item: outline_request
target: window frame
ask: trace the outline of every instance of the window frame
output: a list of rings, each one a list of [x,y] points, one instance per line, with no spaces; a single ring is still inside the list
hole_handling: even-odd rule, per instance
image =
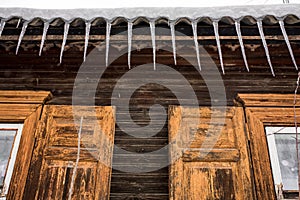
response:
[[[248,131],[248,139],[250,148],[249,152],[251,156],[252,168],[257,199],[277,199],[276,194],[273,177],[267,140],[265,132],[265,126],[294,126],[295,119],[294,115],[295,110],[296,116],[300,116],[300,102],[296,102],[295,109],[294,108],[294,94],[238,94],[236,104],[244,108],[246,123]],[[300,124],[300,117],[297,118],[297,123]],[[300,95],[297,95],[297,99],[300,99]]]
[[[275,127],[267,126],[265,128],[268,145],[270,160],[272,168],[273,178],[275,190],[281,188],[283,192],[298,192],[299,188],[298,190],[284,190],[284,186],[282,176],[282,172],[280,168],[280,163],[279,159],[278,150],[275,139],[275,135],[278,134],[291,134],[295,135],[296,134],[295,127]],[[269,129],[271,132],[271,129],[275,129],[275,132],[271,133],[269,133]],[[300,131],[300,127],[297,128],[298,134]],[[295,152],[290,152],[296,154],[296,149]]]
[[[0,123],[22,123],[23,127],[19,147],[17,153],[12,175],[10,181],[6,197],[1,199],[23,199],[23,195],[25,188],[28,183],[27,177],[30,176],[30,164],[34,146],[35,142],[35,134],[38,129],[39,125],[40,116],[42,112],[43,106],[45,102],[52,98],[51,93],[46,91],[20,91],[0,90]]]
[[[11,179],[13,172],[13,170],[15,163],[20,142],[22,133],[23,126],[24,125],[19,123],[17,124],[0,123],[0,130],[15,130],[16,132],[16,133],[14,137],[14,141],[13,141],[8,162],[6,166],[6,170],[3,183],[4,187],[2,193],[0,194],[0,198],[4,199],[6,198],[2,198],[6,196],[8,192]]]

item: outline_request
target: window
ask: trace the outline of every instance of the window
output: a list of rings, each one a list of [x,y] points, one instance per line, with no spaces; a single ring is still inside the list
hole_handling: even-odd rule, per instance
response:
[[[273,127],[267,126],[269,127],[265,127],[267,140],[268,144],[270,159],[272,168],[273,178],[275,186],[275,190],[277,191],[277,196],[282,195],[278,193],[283,193],[284,198],[288,198],[294,195],[293,194],[298,192],[298,171],[296,153],[296,136],[295,127]],[[297,129],[300,131],[300,128]]]
[[[26,199],[23,194],[32,192],[32,190],[25,190],[25,184],[28,188],[37,183],[34,181],[27,183],[27,177],[33,174],[34,172],[30,170],[30,165],[33,153],[34,143],[35,145],[35,135],[38,130],[38,127],[41,122],[39,121],[44,102],[51,98],[51,94],[49,92],[41,91],[12,91],[6,90],[0,91],[0,137],[3,141],[0,145],[0,150],[5,150],[3,152],[1,168],[0,193],[0,200],[7,199]],[[8,148],[1,148],[4,144],[7,146],[13,145]]]
[[[300,116],[300,95],[297,96],[298,101],[296,101],[295,110],[294,107],[294,94],[239,94],[237,100],[244,108],[246,120],[245,120],[248,131],[248,136],[253,173],[254,184],[257,197],[257,199],[296,199],[297,193],[298,195],[297,178],[296,155],[296,150],[295,131],[294,124],[296,119],[299,126],[300,124],[300,117],[294,117],[296,116]]]
[[[0,124],[0,195],[1,199],[5,199],[4,197],[6,196],[8,191],[11,178],[18,149],[20,141],[23,124]]]

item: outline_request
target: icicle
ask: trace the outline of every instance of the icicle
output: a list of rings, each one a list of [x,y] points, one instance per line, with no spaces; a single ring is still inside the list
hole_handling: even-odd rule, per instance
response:
[[[49,26],[49,22],[47,21],[45,21],[44,24],[43,33],[41,42],[40,47],[39,56],[41,56],[42,50],[44,45],[45,39],[46,41],[46,37],[48,30]]]
[[[5,19],[1,19],[0,26],[0,36],[1,36],[4,29],[6,23]]]
[[[297,71],[298,69],[298,67],[294,57],[294,54],[291,46],[289,40],[288,36],[285,29],[283,20],[279,20],[279,24],[283,35],[289,51],[292,61]]]
[[[198,39],[197,30],[197,21],[192,21],[193,36],[195,45],[197,60],[198,65],[200,72],[201,70],[200,56],[199,51]]]
[[[132,38],[132,31],[133,25],[132,21],[128,20],[128,66],[130,70],[131,68],[131,54]]]
[[[86,61],[86,57],[88,45],[90,30],[91,26],[91,22],[89,21],[85,23],[86,25],[85,40],[84,50],[84,54],[83,58],[84,62]]]
[[[16,26],[16,28],[19,28],[19,26],[21,22],[21,17],[20,19],[19,17],[18,22]]]
[[[64,33],[63,40],[61,48],[60,57],[60,63],[62,63],[62,59],[65,45],[66,43],[69,30],[69,26],[70,26],[69,22],[65,22],[64,29]]]
[[[177,65],[176,54],[176,42],[175,27],[175,23],[176,22],[172,21],[168,23],[170,24],[169,25],[171,30],[172,44],[173,52],[174,64]]]
[[[155,22],[156,21],[152,20],[148,23],[150,24],[151,37],[152,41],[153,55],[153,62],[154,70],[156,70],[156,51],[155,36]]]
[[[108,62],[109,50],[110,36],[111,28],[111,24],[108,20],[107,22],[106,27],[106,67],[108,66]]]
[[[243,58],[247,71],[249,72],[249,69],[246,55],[244,46],[242,37],[240,25],[240,21],[235,21],[235,25],[237,34],[241,49]]]
[[[271,61],[269,52],[267,44],[265,38],[263,30],[262,22],[259,18],[259,20],[257,20],[257,24],[259,31],[262,41],[265,51],[266,55],[269,65],[272,75],[275,76],[275,75]]]
[[[73,169],[73,173],[71,179],[70,187],[68,196],[68,200],[71,200],[72,198],[73,191],[75,180],[76,175],[77,173],[78,165],[80,157],[80,148],[81,136],[83,120],[83,117],[81,117],[80,124],[80,126],[78,134],[77,152],[77,156],[75,165]]]
[[[16,50],[16,56],[18,53],[18,51],[21,44],[21,42],[23,38],[23,37],[25,34],[28,24],[28,23],[26,20],[23,24],[21,32],[19,38]]]
[[[223,62],[222,52],[221,47],[219,35],[218,26],[218,21],[214,20],[213,22],[213,26],[215,34],[216,41],[218,49],[219,56],[222,72],[224,75],[225,73]]]

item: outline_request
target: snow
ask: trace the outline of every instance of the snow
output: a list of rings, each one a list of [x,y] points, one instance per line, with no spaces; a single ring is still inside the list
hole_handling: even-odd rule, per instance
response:
[[[207,16],[217,20],[225,16],[229,16],[236,19],[248,15],[258,18],[268,15],[272,15],[282,17],[288,14],[293,14],[298,15],[300,12],[300,4],[281,4],[279,5],[267,5],[239,6],[213,7],[155,7],[117,8],[95,9],[41,9],[19,8],[0,8],[2,18],[8,18],[12,16],[20,16],[26,20],[30,20],[34,18],[39,17],[46,19],[50,19],[60,17],[69,20],[76,18],[82,18],[89,20],[98,17],[103,17],[111,20],[117,17],[124,17],[128,19],[133,19],[140,16],[144,16],[153,19],[160,17],[166,17],[171,20],[175,20],[181,17],[185,17],[195,19],[203,16]]]
[[[134,0],[113,0],[115,1],[107,0],[101,0],[103,1],[95,0],[84,0],[86,1],[78,0],[66,1],[56,0],[47,1],[33,0],[1,0],[0,7],[16,7],[50,9],[63,9],[86,8],[130,8],[141,7],[161,7],[159,8],[168,7],[207,7],[226,6],[249,5],[264,5],[277,4],[281,4],[284,2],[281,0],[237,0],[226,0],[228,1],[221,0],[207,1],[191,0],[187,1],[177,0],[163,0],[165,1],[157,0],[146,1]],[[290,0],[290,3],[299,3],[299,0]]]

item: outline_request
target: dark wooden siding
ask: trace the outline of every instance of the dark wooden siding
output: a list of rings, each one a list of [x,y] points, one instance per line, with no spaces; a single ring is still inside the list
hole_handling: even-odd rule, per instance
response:
[[[46,42],[46,47],[41,57],[37,56],[39,48],[37,42],[24,42],[17,57],[14,52],[18,41],[0,41],[0,90],[47,90],[52,92],[54,97],[48,104],[72,104],[72,94],[75,78],[82,62],[83,51],[82,53],[83,41],[78,44],[73,41],[68,41],[66,50],[63,57],[63,63],[59,65],[60,40]],[[268,41],[270,53],[276,76],[273,77],[268,66],[265,54],[260,40],[245,40],[246,52],[251,72],[246,71],[237,39],[221,41],[226,75],[222,75],[226,91],[226,103],[231,106],[237,93],[292,93],[295,88],[297,73],[293,65],[284,40]],[[111,186],[111,199],[168,199],[168,167],[163,168],[152,172],[138,174],[121,172],[120,170],[113,170]],[[142,126],[149,124],[149,107],[154,104],[162,104],[166,110],[169,105],[179,105],[178,100],[172,92],[166,88],[158,85],[147,85],[136,91],[131,100],[131,118]],[[195,69],[181,57],[177,59],[178,64],[174,66],[172,52],[157,50],[157,62],[170,66],[182,74],[189,81],[197,95],[199,105],[211,105],[207,87],[204,81]],[[166,120],[159,123],[164,123],[164,129],[151,139],[140,139],[134,138],[121,131],[117,124],[116,127],[115,144],[131,152],[148,152],[165,146],[168,142],[168,133]],[[95,99],[95,105],[110,105],[114,86],[119,78],[129,70],[127,64],[127,54],[120,57],[107,68],[98,86]],[[149,48],[136,51],[132,53],[132,67],[139,65],[152,62],[152,55],[151,42],[147,41]],[[221,73],[219,58],[214,39],[200,42],[218,66]],[[255,26],[244,26],[243,35],[258,35],[257,30]],[[293,41],[292,45],[297,62],[300,63],[300,43]],[[113,165],[124,165],[125,156],[114,154]],[[229,26],[219,32],[224,35],[230,33],[235,35],[233,27]],[[87,73],[95,73],[100,66],[95,63],[90,65]],[[270,27],[266,30],[267,35],[273,33],[280,34],[277,27]],[[111,45],[110,55],[116,54],[118,45],[115,41],[116,45]],[[205,27],[203,34],[212,35],[212,27]],[[7,29],[3,35],[17,34],[20,32]],[[105,48],[99,52],[99,59],[105,60]],[[191,34],[190,27],[181,27],[187,34]],[[175,86],[178,82],[170,76],[166,81],[173,82]],[[116,107],[117,112],[122,113],[122,107]],[[188,57],[195,58],[195,53],[189,53]],[[289,29],[299,31],[299,27],[297,26]],[[129,122],[120,121],[116,121],[123,125]],[[89,45],[89,52],[95,48]],[[78,103],[85,104],[84,98]],[[164,41],[157,41],[158,46]],[[136,87],[129,84],[128,88]],[[74,34],[77,30],[71,30]],[[172,42],[168,41],[169,47]]]

